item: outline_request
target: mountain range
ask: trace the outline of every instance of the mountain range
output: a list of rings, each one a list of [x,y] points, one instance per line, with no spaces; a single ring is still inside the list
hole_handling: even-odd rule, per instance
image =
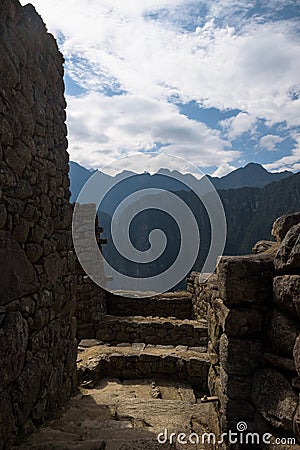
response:
[[[153,187],[175,191],[189,191],[191,186],[198,188],[202,181],[189,174],[183,174],[177,171],[171,171],[167,169],[160,169],[156,174],[152,175],[146,172],[139,174],[128,171],[124,171],[114,176],[110,176],[98,170],[101,184],[108,189],[114,186],[114,198],[118,201],[124,190],[124,185],[121,181],[127,178],[126,185],[127,193],[135,192],[139,189],[145,189]],[[245,167],[237,169],[222,177],[212,177],[208,175],[207,177],[216,189],[237,189],[245,187],[257,187],[261,188],[275,181],[279,181],[292,175],[293,173],[288,171],[273,173],[269,172],[259,164],[255,163],[249,163]],[[89,170],[75,162],[69,162],[70,170],[70,180],[71,202],[76,201],[79,193],[85,183],[93,174],[95,170]]]
[[[173,192],[188,205],[196,218],[201,235],[201,247],[196,261],[193,270],[200,271],[209,249],[211,232],[208,215],[202,203],[194,192],[186,184],[200,186],[202,181],[188,174],[179,174],[163,169],[154,175],[123,172],[115,177],[100,173],[100,179],[107,186],[115,185],[102,203],[98,212],[100,223],[104,229],[104,235],[108,240],[108,244],[103,247],[103,254],[110,264],[123,273],[133,276],[152,276],[165,270],[175,259],[180,246],[180,235],[178,227],[172,218],[168,214],[155,210],[145,210],[136,216],[130,225],[129,231],[131,241],[136,248],[142,251],[149,249],[149,233],[156,228],[163,230],[168,238],[168,245],[162,255],[153,263],[145,265],[132,263],[120,255],[114,247],[110,233],[112,215],[119,202],[137,190],[152,187],[159,187]],[[222,178],[208,177],[217,190],[225,211],[227,224],[227,238],[224,255],[233,255],[250,253],[253,246],[258,240],[272,238],[270,233],[272,224],[277,217],[300,210],[300,173],[294,174],[290,172],[270,173],[258,164],[251,163],[244,167],[234,171]],[[72,198],[74,200],[86,180],[91,176],[91,172],[75,163],[70,163],[70,171]],[[145,199],[145,195],[136,199],[136,206],[142,205]],[[175,175],[177,179],[170,178],[170,174]],[[175,287],[183,287],[183,282]],[[128,178],[124,179],[128,174],[133,175]],[[148,196],[153,196],[150,189]],[[208,190],[205,195],[210,195]]]

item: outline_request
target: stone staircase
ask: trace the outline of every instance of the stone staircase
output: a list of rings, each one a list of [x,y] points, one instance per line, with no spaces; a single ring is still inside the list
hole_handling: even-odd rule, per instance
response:
[[[198,404],[192,389],[188,385],[164,382],[159,382],[162,398],[156,399],[152,398],[149,380],[130,380],[122,382],[118,380],[104,379],[94,388],[85,389],[81,386],[81,392],[69,402],[54,419],[50,421],[14,450],[160,450],[203,450],[203,445],[187,444],[180,444],[175,440],[179,433],[184,433],[188,436],[195,433],[200,436],[207,431],[207,424],[209,413],[209,404]],[[157,435],[163,435],[166,429],[168,438],[158,442]],[[174,433],[174,439],[170,440],[171,433]]]
[[[184,292],[169,293],[147,299],[143,298],[112,297],[111,303],[108,299],[107,310],[108,314],[103,317],[96,328],[96,339],[81,341],[79,346],[78,361],[78,370],[79,380],[86,384],[94,385],[104,377],[112,377],[122,379],[163,378],[171,380],[185,380],[198,389],[205,392],[207,388],[207,378],[209,366],[207,351],[208,337],[207,324],[205,320],[192,320],[192,301],[191,294]]]
[[[100,327],[96,332],[96,338],[102,341],[115,345],[129,342],[159,345],[159,344],[176,346],[181,345],[191,347],[199,346],[203,347],[207,347],[207,325],[206,321],[200,322],[188,319],[182,320],[175,318],[148,317],[138,316],[127,316],[123,317],[119,316],[106,315]]]
[[[175,438],[182,433],[201,436],[208,431],[209,404],[200,402],[200,397],[207,392],[207,379],[209,364],[207,349],[207,324],[204,320],[194,321],[192,315],[192,300],[190,294],[183,292],[154,297],[148,302],[144,299],[132,298],[120,298],[108,305],[107,314],[97,326],[97,339],[85,339],[79,343],[77,364],[79,386],[78,393],[54,419],[46,424],[18,447],[19,450],[171,450],[203,450],[203,444],[180,444]],[[167,439],[162,443],[157,440],[167,430],[168,436],[174,435],[174,441]]]
[[[107,314],[118,316],[143,316],[145,317],[158,315],[160,317],[176,317],[179,319],[186,319],[192,317],[193,313],[191,294],[185,291],[181,291],[179,292],[167,292],[163,294],[150,297],[133,297],[127,298],[126,296],[114,295],[110,295],[107,305]],[[120,292],[120,294],[126,294],[126,292]]]

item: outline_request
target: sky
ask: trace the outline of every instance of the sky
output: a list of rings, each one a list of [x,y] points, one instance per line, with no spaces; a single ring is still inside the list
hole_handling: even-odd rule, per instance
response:
[[[116,160],[137,153],[165,154],[184,159],[206,173],[221,176],[250,162],[259,162],[269,171],[300,170],[300,0],[103,0],[31,0],[33,5],[42,17],[49,31],[56,37],[59,47],[65,58],[65,78],[67,106],[67,118],[70,159],[88,168],[102,168]]]

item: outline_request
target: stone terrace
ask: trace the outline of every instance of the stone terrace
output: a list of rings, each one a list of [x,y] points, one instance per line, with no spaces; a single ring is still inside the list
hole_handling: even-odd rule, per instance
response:
[[[176,346],[178,345],[195,346],[207,346],[207,325],[206,321],[199,322],[189,319],[182,320],[174,318],[148,317],[138,316],[127,316],[123,317],[119,316],[106,315],[98,330],[96,332],[96,337],[100,340],[111,343],[113,345],[119,344],[125,342],[143,342],[147,344],[160,344]]]
[[[121,295],[110,295],[107,304],[107,314],[118,316],[154,316],[159,313],[159,317],[175,317],[179,319],[184,319],[192,317],[192,307],[191,294],[184,291],[178,292],[167,292],[161,295],[157,295],[150,297],[145,297],[137,298],[133,297],[127,298],[125,292],[119,294]]]
[[[78,358],[79,378],[86,382],[98,382],[102,376],[124,379],[134,379],[146,377],[156,377],[177,380],[185,380],[203,391],[207,390],[207,379],[209,364],[207,353],[207,344],[208,340],[206,320],[193,321],[192,312],[192,296],[186,292],[175,292],[153,297],[150,301],[148,308],[144,308],[145,299],[119,297],[119,302],[117,304],[115,295],[111,305],[109,297],[107,301],[107,309],[110,314],[104,315],[96,328],[96,339],[80,341]],[[133,311],[138,315],[121,316],[122,310],[126,315],[131,310],[131,303]],[[181,301],[183,305],[183,310],[189,314],[187,318],[182,317]],[[117,315],[112,314],[114,304]],[[150,310],[153,316],[146,316]],[[173,317],[167,316],[169,310]]]

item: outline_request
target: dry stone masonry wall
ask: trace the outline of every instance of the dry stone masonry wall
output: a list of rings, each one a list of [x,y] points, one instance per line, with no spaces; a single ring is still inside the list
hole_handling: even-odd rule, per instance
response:
[[[195,321],[188,319],[183,320],[157,317],[148,317],[136,316],[122,317],[106,315],[97,327],[96,338],[102,341],[116,345],[122,343],[133,342],[158,345],[162,342],[166,345],[170,345],[174,346],[181,345],[191,347],[196,346],[207,347],[207,327],[206,323]]]
[[[136,298],[117,295],[112,294],[108,294],[107,305],[107,312],[109,315],[124,316],[157,316],[158,313],[160,317],[176,317],[180,319],[190,318],[192,314],[191,294],[184,291],[180,291],[176,292],[171,292],[149,297]]]
[[[275,222],[272,233],[277,240],[279,248],[275,256],[262,254],[250,256],[222,257],[218,266],[217,275],[201,283],[200,275],[193,273],[188,282],[189,290],[194,293],[194,307],[195,315],[203,315],[203,311],[207,311],[209,339],[208,349],[210,364],[208,384],[211,395],[219,400],[210,406],[210,430],[220,436],[222,432],[237,431],[237,422],[246,421],[249,431],[264,433],[271,433],[273,437],[295,437],[300,443],[300,408],[299,404],[300,384],[300,245],[300,213],[284,216]],[[228,445],[218,448],[232,448]]]
[[[0,217],[0,449],[6,448],[22,429],[27,431],[40,424],[45,418],[68,399],[76,383],[75,363],[77,350],[75,308],[75,258],[72,248],[71,225],[72,208],[69,202],[69,187],[63,75],[63,59],[52,36],[47,33],[44,23],[31,5],[22,7],[17,0],[1,0],[0,7]]]
[[[193,316],[196,320],[200,320],[207,319],[208,309],[211,298],[218,296],[218,291],[217,276],[214,274],[209,276],[209,283],[204,282],[208,277],[204,274],[200,275],[200,274],[196,272],[192,272],[187,279],[187,290],[192,297],[192,312]]]
[[[82,339],[92,339],[96,337],[98,327],[101,327],[101,323],[106,312],[106,304],[108,293],[103,288],[106,282],[103,264],[97,262],[97,256],[99,256],[98,249],[101,251],[103,240],[101,237],[102,229],[98,223],[98,216],[96,216],[96,204],[86,204],[75,206],[80,209],[80,224],[77,228],[79,237],[82,243],[78,251],[85,253],[80,258],[86,258],[86,264],[91,264],[92,273],[96,265],[99,269],[102,288],[93,282],[91,278],[85,273],[78,260],[76,260],[76,274],[77,278],[76,289],[76,306],[77,328],[77,337],[79,341]],[[95,235],[98,247],[94,249],[90,246]],[[95,226],[95,230],[91,225],[93,217],[96,217]]]

